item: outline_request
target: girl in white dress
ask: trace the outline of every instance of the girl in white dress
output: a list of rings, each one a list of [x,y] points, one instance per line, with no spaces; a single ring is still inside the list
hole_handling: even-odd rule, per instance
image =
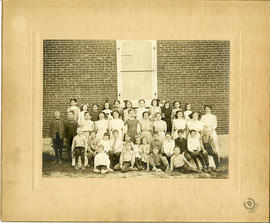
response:
[[[67,112],[68,113],[71,111],[73,111],[74,115],[74,119],[77,123],[79,115],[80,111],[79,107],[75,104],[77,104],[77,99],[70,99],[70,107],[68,107]]]
[[[187,122],[184,118],[183,114],[184,113],[180,110],[176,112],[176,116],[174,120],[173,118],[172,129],[172,136],[174,140],[178,137],[178,130],[180,130],[180,129],[185,131],[186,132]],[[186,133],[185,134],[184,133],[186,139]]]
[[[123,118],[124,122],[128,120],[130,117],[129,116],[129,112],[128,112],[132,107],[132,102],[128,100],[125,100],[125,108],[123,112]]]
[[[112,109],[111,111],[109,102],[105,102],[103,111],[106,115],[108,120],[111,120],[112,118]]]
[[[154,99],[151,101],[150,112],[151,121],[155,121],[154,120],[156,113],[160,113],[161,112],[161,108],[159,106],[159,100],[155,99]]]
[[[146,109],[145,106],[145,101],[144,99],[140,99],[139,102],[139,108],[137,108],[136,113],[136,118],[140,121],[141,121],[143,112],[148,111],[147,107]]]
[[[153,125],[154,131],[158,132],[160,141],[163,143],[163,142],[165,139],[165,134],[167,130],[167,125],[165,121],[163,120],[161,120],[161,113],[157,113],[155,117],[156,119],[153,123]]]
[[[179,101],[174,101],[173,105],[172,114],[172,119],[174,119],[177,111],[182,109],[180,108],[181,106],[181,102]]]
[[[98,142],[99,141],[103,139],[104,133],[106,133],[109,127],[109,123],[108,120],[104,119],[106,118],[106,114],[104,112],[100,112],[102,113],[99,113],[99,120],[95,122],[95,127],[97,132],[96,137]]]
[[[109,128],[111,137],[112,137],[112,134],[113,130],[118,130],[119,134],[119,138],[122,139],[123,139],[124,126],[124,122],[121,118],[120,120],[120,115],[119,111],[116,110],[112,112],[113,118],[110,122],[109,124]]]
[[[186,120],[189,120],[190,119],[189,115],[192,113],[191,109],[191,105],[192,104],[188,103],[185,105],[185,109],[184,116]]]
[[[78,125],[81,125],[82,123],[85,119],[84,118],[85,112],[88,112],[88,104],[82,104],[81,106],[82,110],[79,114],[78,121]]]
[[[200,113],[198,112],[193,112],[190,116],[191,119],[187,121],[187,134],[188,136],[191,130],[195,130],[198,138],[200,138],[203,130],[203,124],[200,120],[199,122],[199,117]]]

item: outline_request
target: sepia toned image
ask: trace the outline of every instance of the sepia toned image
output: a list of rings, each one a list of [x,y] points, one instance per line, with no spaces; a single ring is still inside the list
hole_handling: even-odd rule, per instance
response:
[[[43,40],[43,138],[42,167],[43,177],[132,178],[229,178],[229,117],[230,65],[230,41],[220,40],[66,40]]]

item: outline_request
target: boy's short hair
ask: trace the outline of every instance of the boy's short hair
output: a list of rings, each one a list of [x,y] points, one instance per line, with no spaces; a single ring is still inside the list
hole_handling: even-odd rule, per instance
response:
[[[107,132],[105,132],[103,136],[103,137],[107,136],[110,137],[110,134]]]
[[[115,132],[119,133],[120,132],[116,129],[115,128],[112,132],[112,133],[116,133]]]
[[[128,110],[128,114],[129,113],[132,111],[134,111],[134,112],[136,111],[132,108]]]
[[[142,114],[142,116],[143,118],[145,114],[148,114],[150,117],[150,112],[149,111],[144,111]]]
[[[178,134],[183,133],[186,131],[183,129],[178,129],[177,132]]]
[[[193,129],[191,131],[190,129],[190,134],[194,132],[195,133],[197,133],[197,131]]]
[[[73,101],[76,103],[77,103],[77,99],[73,98],[71,99],[70,100],[70,104],[72,100]]]

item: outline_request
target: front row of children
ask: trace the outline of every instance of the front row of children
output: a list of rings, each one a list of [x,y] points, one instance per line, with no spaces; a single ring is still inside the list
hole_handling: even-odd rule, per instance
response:
[[[198,133],[194,130],[191,130],[189,138],[186,141],[183,129],[178,131],[179,137],[173,141],[170,133],[166,133],[166,138],[163,143],[159,140],[159,136],[157,132],[154,132],[152,142],[148,145],[145,137],[136,136],[136,143],[134,144],[128,135],[125,135],[124,143],[119,136],[119,130],[113,130],[111,140],[109,134],[105,133],[102,140],[98,142],[96,139],[96,132],[93,130],[88,138],[84,135],[82,130],[78,127],[77,134],[73,140],[71,149],[74,160],[73,164],[77,170],[79,169],[78,160],[81,159],[81,168],[85,170],[85,166],[92,166],[94,172],[106,173],[109,172],[118,171],[127,172],[131,170],[174,171],[180,171],[185,173],[194,172],[201,172],[198,160],[200,161],[203,172],[210,172],[208,157],[208,155],[213,156],[216,168],[219,166],[219,159],[218,154],[215,150],[213,144],[209,139],[209,132],[205,129],[202,137],[198,137]],[[196,168],[190,163],[193,161],[197,168]]]

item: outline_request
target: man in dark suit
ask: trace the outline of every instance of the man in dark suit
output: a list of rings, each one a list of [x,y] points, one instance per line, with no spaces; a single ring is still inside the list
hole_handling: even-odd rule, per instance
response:
[[[53,143],[53,147],[55,151],[55,160],[54,162],[61,164],[62,162],[62,154],[63,144],[63,140],[65,137],[65,123],[60,117],[60,113],[59,111],[55,111],[54,116],[56,117],[51,121],[50,126],[50,135],[52,139]]]
[[[71,161],[72,157],[71,156],[71,149],[73,138],[77,135],[76,131],[77,131],[78,124],[75,119],[74,117],[74,113],[73,111],[69,111],[68,114],[68,120],[67,120],[65,128],[66,128],[65,133],[66,131],[66,144],[68,156],[68,161]]]

